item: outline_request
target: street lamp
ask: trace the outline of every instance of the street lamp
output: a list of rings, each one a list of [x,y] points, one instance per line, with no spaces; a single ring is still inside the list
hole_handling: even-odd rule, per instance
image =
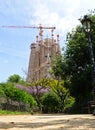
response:
[[[94,97],[95,92],[94,94],[95,88],[95,63],[93,51],[91,39],[91,32],[90,34],[91,30],[91,26],[92,22],[90,18],[86,15],[85,15],[83,19],[82,18],[81,22],[83,26],[83,28],[87,36],[88,40],[89,53],[90,61],[91,65],[93,69],[92,70],[92,79],[93,91],[92,89],[93,93],[93,100],[95,103],[95,95]],[[93,114],[95,115],[95,108]],[[95,104],[94,103],[94,105],[95,105]]]
[[[83,28],[86,34],[87,34],[88,42],[89,51],[90,61],[93,68],[95,67],[95,63],[93,51],[92,47],[91,38],[90,31],[91,33],[91,26],[92,22],[90,18],[89,19],[87,15],[85,15],[83,19],[82,18],[81,22],[83,26]]]
[[[89,19],[87,15],[85,15],[83,19],[81,21],[82,24],[85,32],[90,32],[91,30],[91,24],[92,22],[90,18]]]

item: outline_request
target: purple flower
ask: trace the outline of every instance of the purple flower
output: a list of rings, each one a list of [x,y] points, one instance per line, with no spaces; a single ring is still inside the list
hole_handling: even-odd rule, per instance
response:
[[[18,88],[27,92],[30,94],[40,94],[38,95],[46,93],[50,91],[50,88],[45,88],[41,86],[30,87],[19,84],[16,84],[16,88]]]

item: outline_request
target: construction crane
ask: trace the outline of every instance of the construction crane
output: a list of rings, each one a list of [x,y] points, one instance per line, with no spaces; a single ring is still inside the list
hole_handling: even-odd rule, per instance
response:
[[[48,27],[42,26],[41,24],[38,26],[1,26],[4,28],[35,28],[39,29],[39,34],[42,40],[43,39],[42,36],[43,38],[43,33],[44,29],[51,29],[51,35],[53,38],[54,34],[53,33],[56,28],[57,27]]]

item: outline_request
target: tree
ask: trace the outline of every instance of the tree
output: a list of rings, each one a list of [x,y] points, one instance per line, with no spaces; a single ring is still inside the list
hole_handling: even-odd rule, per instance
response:
[[[61,81],[57,80],[52,80],[52,78],[49,85],[52,91],[57,95],[60,100],[61,106],[60,104],[60,109],[63,113],[66,107],[67,109],[66,105],[68,104],[68,100],[69,101],[69,105],[67,105],[71,107],[70,104],[73,105],[71,104],[72,100],[70,100],[72,98],[73,100],[74,101],[74,98],[72,97],[70,95],[69,88],[68,90],[65,86],[64,88],[64,83],[61,79]],[[73,102],[73,103],[74,103],[74,102]]]
[[[32,91],[31,89],[32,93],[32,95],[33,95],[37,102],[41,112],[42,112],[42,108],[41,97],[43,94],[49,92],[50,88],[49,87],[49,83],[50,79],[46,78],[42,78],[42,79],[37,80],[39,81],[33,81],[30,83],[29,84],[29,88],[31,86]]]
[[[0,84],[0,97],[5,97],[5,94],[3,88],[3,84]]]
[[[53,76],[54,74],[54,78],[58,80],[60,79],[62,75],[61,76],[63,69],[63,65],[62,61],[63,63],[62,59],[62,55],[56,55],[56,57],[53,57],[52,60],[52,65],[51,63],[52,67],[52,68],[51,72]]]
[[[69,77],[70,83],[71,81],[70,88],[71,94],[76,97],[79,98],[79,99],[85,97],[83,96],[87,96],[87,91],[88,91],[92,90],[89,88],[92,88],[90,84],[91,84],[91,76],[90,78],[91,70],[91,66],[89,61],[89,57],[88,50],[87,41],[85,37],[85,34],[83,33],[81,28],[79,27],[77,27],[75,32],[74,33],[72,32],[71,36],[68,40],[66,51],[64,56],[64,60],[66,69],[63,70],[67,72],[64,73],[67,78]]]
[[[21,78],[18,74],[13,74],[15,75],[11,75],[8,79],[8,82],[16,83],[20,82]]]
[[[66,50],[65,50],[63,55],[61,59],[59,60],[61,60],[60,65],[57,61],[54,71],[56,77],[56,69],[57,71],[59,75],[64,81],[64,86],[70,90],[70,94],[76,98],[76,103],[80,104],[81,105],[88,102],[87,101],[91,98],[90,97],[92,89],[92,76],[91,78],[92,67],[90,63],[89,51],[88,44],[88,40],[84,32],[83,31],[82,27],[80,25],[76,27],[74,31],[68,33],[67,36]],[[93,47],[94,55],[95,57],[95,25],[92,24],[92,29],[91,33],[92,39],[91,37]],[[90,14],[89,16],[91,17],[94,22],[95,22],[95,15]],[[61,72],[59,71],[60,70],[61,70]],[[58,69],[56,68],[60,68]]]

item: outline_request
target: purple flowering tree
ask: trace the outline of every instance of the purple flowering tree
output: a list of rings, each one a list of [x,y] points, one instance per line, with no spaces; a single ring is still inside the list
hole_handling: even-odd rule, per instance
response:
[[[42,111],[42,106],[40,97],[45,93],[48,93],[50,91],[49,82],[50,84],[50,79],[46,78],[42,78],[44,79],[41,79],[37,81],[34,82],[34,81],[30,83],[29,82],[29,86],[25,86],[20,84],[16,84],[16,87],[21,89],[29,93],[30,94],[32,94],[36,100],[39,106],[41,113]]]

